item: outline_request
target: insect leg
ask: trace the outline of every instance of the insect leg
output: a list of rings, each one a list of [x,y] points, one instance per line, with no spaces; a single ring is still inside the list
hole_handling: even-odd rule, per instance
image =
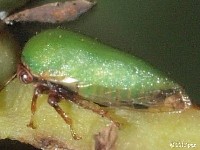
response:
[[[56,92],[51,92],[49,95],[48,102],[57,112],[70,127],[70,131],[72,135],[72,137],[76,140],[78,140],[82,138],[76,134],[72,126],[72,120],[62,109],[58,104],[60,100],[60,98]]]
[[[75,93],[66,89],[60,88],[59,91],[62,96],[66,99],[86,109],[92,110],[94,112],[102,116],[109,118],[111,120],[112,120],[107,113],[107,111],[106,111],[97,105],[96,105],[92,102],[91,102],[83,97],[79,95],[77,94],[79,93]]]
[[[44,84],[37,84],[34,90],[34,91],[31,104],[31,113],[32,113],[30,121],[28,125],[27,126],[32,128],[35,129],[36,128],[34,124],[34,117],[36,110],[36,106],[38,95],[41,94],[46,91],[50,89]]]
[[[92,102],[90,102],[86,100],[82,97],[79,95],[78,95],[71,101],[86,109],[88,109],[102,116],[107,118],[112,121],[115,125],[119,127],[121,123],[119,123],[118,120],[117,122],[115,118],[119,118],[120,117],[116,116],[115,115],[110,113],[98,105],[97,105]]]

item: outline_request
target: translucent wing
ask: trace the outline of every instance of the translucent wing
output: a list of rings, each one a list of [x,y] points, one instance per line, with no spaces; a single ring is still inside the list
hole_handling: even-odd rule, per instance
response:
[[[131,99],[123,99],[125,100],[119,99],[114,100],[116,101],[110,100],[109,99],[109,94],[113,95],[113,93],[105,93],[105,95],[99,96],[93,96],[89,98],[91,99],[92,97],[92,101],[102,106],[108,107],[112,106],[117,107],[127,107],[135,109],[152,109],[158,111],[180,111],[190,107],[191,106],[191,102],[189,98],[182,89],[171,89],[167,90],[162,90],[152,91],[139,96],[139,97]],[[112,91],[115,92],[117,91]]]

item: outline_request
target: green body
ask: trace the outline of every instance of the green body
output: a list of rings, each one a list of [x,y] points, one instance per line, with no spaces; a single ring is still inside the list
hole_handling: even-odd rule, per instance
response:
[[[30,70],[34,76],[55,82],[55,83],[62,84],[77,91],[81,95],[92,100],[91,101],[112,103],[118,100],[123,101],[136,101],[140,103],[139,98],[155,91],[178,88],[179,86],[164,75],[143,61],[133,56],[98,42],[85,36],[65,30],[57,29],[51,29],[53,30],[48,30],[37,35],[28,41],[23,51],[22,57],[22,61]],[[148,99],[143,100],[148,102]],[[78,84],[78,90],[76,87]]]

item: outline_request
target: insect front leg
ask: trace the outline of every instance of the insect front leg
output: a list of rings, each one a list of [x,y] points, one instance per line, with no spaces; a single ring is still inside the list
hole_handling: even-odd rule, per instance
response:
[[[30,121],[28,125],[27,126],[32,128],[34,129],[36,128],[34,124],[34,117],[36,110],[37,105],[36,107],[38,96],[38,95],[44,93],[44,92],[49,90],[49,88],[44,84],[37,84],[34,90],[34,91],[31,104],[31,113],[32,113]]]
[[[58,93],[57,93],[53,91],[53,93],[52,91],[49,95],[48,102],[57,112],[70,127],[70,131],[72,136],[75,140],[78,140],[82,138],[76,134],[72,126],[72,120],[62,109],[58,104],[60,100],[60,97],[58,95]]]

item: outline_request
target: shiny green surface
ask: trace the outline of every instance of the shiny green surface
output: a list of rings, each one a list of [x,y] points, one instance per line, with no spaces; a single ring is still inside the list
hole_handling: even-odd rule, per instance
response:
[[[39,76],[48,80],[58,80],[58,82],[65,82],[63,78],[73,78],[78,80],[79,90],[81,95],[95,99],[108,100],[110,101],[118,99],[123,100],[132,100],[133,98],[148,92],[165,89],[172,89],[178,86],[158,71],[141,60],[131,55],[125,53],[118,50],[102,44],[85,36],[65,30],[57,29],[53,29],[39,34],[32,38],[25,46],[22,56],[22,61],[30,70],[35,76]],[[62,83],[68,86],[69,86],[69,83]]]

